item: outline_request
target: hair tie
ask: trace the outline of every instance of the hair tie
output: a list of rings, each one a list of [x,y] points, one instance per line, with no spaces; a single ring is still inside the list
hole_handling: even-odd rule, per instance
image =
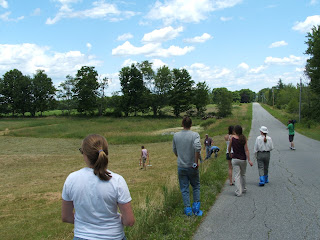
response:
[[[102,149],[98,151],[100,152],[99,153],[103,151]]]

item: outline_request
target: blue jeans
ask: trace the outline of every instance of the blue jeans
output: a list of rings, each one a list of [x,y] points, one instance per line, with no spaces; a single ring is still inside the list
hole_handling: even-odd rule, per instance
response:
[[[189,189],[189,185],[190,183],[193,189],[193,202],[199,202],[200,200],[200,182],[199,171],[198,169],[188,168],[182,168],[178,167],[178,176],[180,188],[182,195],[183,203],[185,207],[190,207],[190,198]]]
[[[211,146],[206,146],[206,159],[207,159],[211,157]]]

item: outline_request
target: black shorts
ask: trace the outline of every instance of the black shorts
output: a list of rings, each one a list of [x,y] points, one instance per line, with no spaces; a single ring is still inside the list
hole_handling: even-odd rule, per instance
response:
[[[289,135],[289,142],[293,142],[294,136],[295,135]]]

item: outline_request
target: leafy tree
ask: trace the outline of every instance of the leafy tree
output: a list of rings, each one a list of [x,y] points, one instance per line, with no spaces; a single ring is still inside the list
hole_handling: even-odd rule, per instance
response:
[[[150,93],[146,87],[145,87],[143,79],[143,75],[139,69],[137,68],[135,64],[132,64],[131,67],[126,67],[122,68],[119,74],[119,78],[121,86],[121,90],[123,95],[122,98],[122,108],[125,113],[125,116],[132,112],[136,115],[138,111],[143,111],[148,108],[147,96]]]
[[[5,73],[1,84],[2,86],[2,99],[3,101],[11,111],[13,115],[17,112],[23,114],[30,109],[30,105],[31,91],[30,86],[31,81],[29,77],[25,76],[17,69],[13,69]]]
[[[175,116],[179,116],[181,112],[183,112],[189,110],[191,106],[193,97],[193,93],[192,89],[194,82],[186,69],[173,69],[172,72],[173,76],[172,87],[170,91],[169,92],[169,103],[173,108],[173,112]]]
[[[75,78],[75,85],[73,89],[74,94],[75,92],[75,97],[77,104],[77,108],[78,112],[82,113],[85,112],[89,112],[91,115],[97,107],[97,98],[99,85],[98,80],[98,74],[94,67],[82,66],[80,70],[78,70],[78,71]]]
[[[98,99],[99,107],[99,115],[101,116],[105,110],[106,105],[105,90],[108,86],[108,81],[110,80],[106,77],[103,78],[103,79],[99,81],[99,101]]]
[[[113,112],[114,116],[119,117],[123,116],[122,115],[122,96],[119,95],[119,92],[113,92],[111,97],[108,97],[107,103],[107,107],[113,109]]]
[[[71,111],[75,106],[75,102],[74,102],[72,89],[75,87],[75,82],[74,78],[70,75],[66,75],[66,80],[59,85],[58,96],[58,98],[62,99],[63,103],[64,103],[62,109],[62,110],[66,109],[67,110],[69,115],[70,115]]]
[[[206,107],[209,103],[209,88],[205,82],[198,82],[194,90],[194,97],[193,102],[196,107],[198,113],[196,114],[200,115],[203,115],[206,110]]]
[[[254,92],[249,89],[241,89],[239,92],[240,98],[241,96],[240,102],[242,103],[246,103],[253,102],[255,98],[255,92]]]
[[[32,101],[33,101],[31,113],[34,116],[37,111],[41,111],[41,116],[44,111],[48,110],[50,105],[54,102],[54,98],[56,89],[53,85],[51,78],[48,77],[44,70],[37,70],[32,80],[32,91],[33,97]]]
[[[233,102],[239,103],[241,101],[241,97],[238,91],[234,91],[233,93],[232,91],[233,97]]]
[[[157,69],[157,73],[154,80],[154,88],[153,93],[152,104],[151,104],[153,111],[155,117],[157,114],[161,114],[161,110],[164,106],[168,105],[168,95],[170,90],[172,86],[172,73],[168,67],[167,66],[163,66]]]
[[[320,96],[320,25],[316,26],[318,27],[314,26],[311,33],[310,31],[307,35],[307,41],[305,42],[308,46],[307,50],[304,53],[310,55],[310,57],[307,61],[306,65],[305,70],[306,75],[309,77],[310,81],[310,86],[313,91],[319,96]]]
[[[220,117],[225,117],[231,114],[232,114],[232,109],[233,93],[226,88],[216,88],[212,91],[214,98],[214,103],[217,104],[218,110],[218,111],[217,115]]]
[[[4,86],[3,79],[0,78],[0,113],[4,113],[5,114],[9,112],[8,105],[6,101],[5,96],[3,94],[3,90]]]

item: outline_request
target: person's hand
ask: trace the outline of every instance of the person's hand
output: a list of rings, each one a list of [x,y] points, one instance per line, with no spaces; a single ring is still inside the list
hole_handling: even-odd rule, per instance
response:
[[[251,167],[253,166],[253,162],[251,162],[250,160],[248,161]]]

